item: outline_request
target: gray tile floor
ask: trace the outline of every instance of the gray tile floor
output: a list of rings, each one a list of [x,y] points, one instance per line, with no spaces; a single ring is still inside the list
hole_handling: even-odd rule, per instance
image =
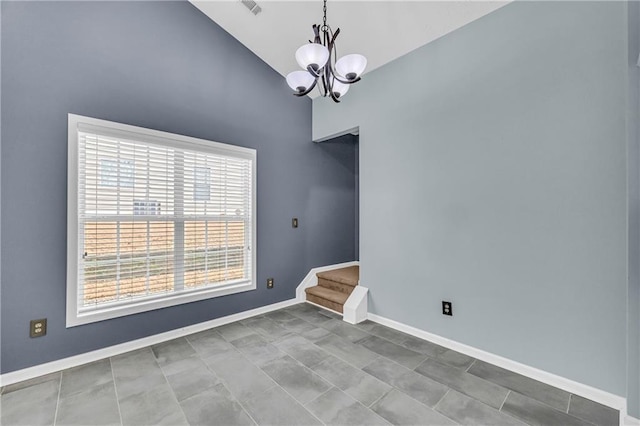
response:
[[[301,304],[157,345],[3,388],[1,398],[1,424],[6,425],[72,425],[114,424],[119,425],[254,425],[371,425],[386,424],[409,425],[618,425],[618,412],[588,400],[431,343],[368,321],[353,327],[336,315],[307,304]]]

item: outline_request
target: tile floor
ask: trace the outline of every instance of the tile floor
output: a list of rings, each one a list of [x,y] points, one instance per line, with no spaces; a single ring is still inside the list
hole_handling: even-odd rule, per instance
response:
[[[618,425],[618,412],[583,398],[372,322],[367,322],[354,326],[342,322],[338,316],[308,304],[301,304],[157,345],[3,388],[1,398],[1,425],[85,425],[104,424],[127,425],[321,425],[371,425],[386,424],[411,425]]]

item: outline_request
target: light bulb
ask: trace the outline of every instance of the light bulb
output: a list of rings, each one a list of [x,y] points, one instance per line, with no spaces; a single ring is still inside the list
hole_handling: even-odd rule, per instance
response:
[[[357,54],[350,54],[341,58],[336,62],[335,67],[337,73],[341,76],[348,80],[353,80],[362,74],[367,64],[367,59],[363,55]]]
[[[333,79],[332,91],[336,97],[337,98],[343,97],[348,91],[350,86],[349,84],[345,84]]]
[[[295,71],[288,74],[286,78],[287,83],[295,92],[301,93],[305,91],[312,85],[316,78],[307,71]]]
[[[329,57],[329,50],[324,46],[317,43],[307,43],[296,50],[295,57],[297,62],[305,71],[310,66],[317,71],[321,69],[326,64]]]

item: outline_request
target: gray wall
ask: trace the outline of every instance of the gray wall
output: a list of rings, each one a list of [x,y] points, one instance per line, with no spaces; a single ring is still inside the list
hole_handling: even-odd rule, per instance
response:
[[[313,117],[314,140],[360,125],[360,244],[361,284],[370,288],[369,305],[371,312],[618,395],[626,395],[627,208],[626,195],[627,33],[627,5],[623,2],[515,2],[364,76],[338,107],[314,100]],[[452,300],[455,314],[451,319],[440,314],[442,300]]]
[[[640,419],[640,136],[638,119],[640,118],[640,69],[637,63],[640,52],[640,2],[629,2],[628,18],[629,38],[629,58],[628,137],[628,172],[629,222],[628,283],[627,372],[628,381],[627,388],[629,414]]]
[[[343,216],[354,217],[354,170],[340,161],[341,156],[354,159],[354,148],[311,144],[311,100],[292,97],[283,78],[187,2],[1,2],[2,69],[1,246],[2,253],[1,350],[3,373],[262,306],[294,297],[295,288],[310,268],[354,259],[353,220],[341,220]],[[258,290],[72,328],[65,329],[66,199],[67,113],[74,113],[258,149],[258,219]],[[47,337],[35,339],[28,338],[28,320],[43,317],[50,319]],[[275,276],[275,289],[266,290],[265,278]],[[297,215],[301,228],[292,229],[290,220]]]

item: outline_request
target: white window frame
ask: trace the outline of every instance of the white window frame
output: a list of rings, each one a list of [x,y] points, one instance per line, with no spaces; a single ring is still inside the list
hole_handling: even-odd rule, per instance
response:
[[[129,125],[72,114],[68,114],[68,122],[67,235],[67,297],[66,324],[67,328],[80,325],[192,302],[256,289],[256,277],[257,199],[256,170],[257,153],[255,149],[241,147]],[[252,173],[251,216],[251,241],[250,246],[251,268],[250,279],[245,282],[217,287],[203,288],[138,300],[115,306],[107,306],[94,310],[80,313],[78,308],[79,224],[78,178],[79,174],[79,148],[78,131],[80,127],[106,128],[111,133],[121,133],[130,138],[134,137],[141,141],[151,141],[172,147],[194,150],[250,160]]]

